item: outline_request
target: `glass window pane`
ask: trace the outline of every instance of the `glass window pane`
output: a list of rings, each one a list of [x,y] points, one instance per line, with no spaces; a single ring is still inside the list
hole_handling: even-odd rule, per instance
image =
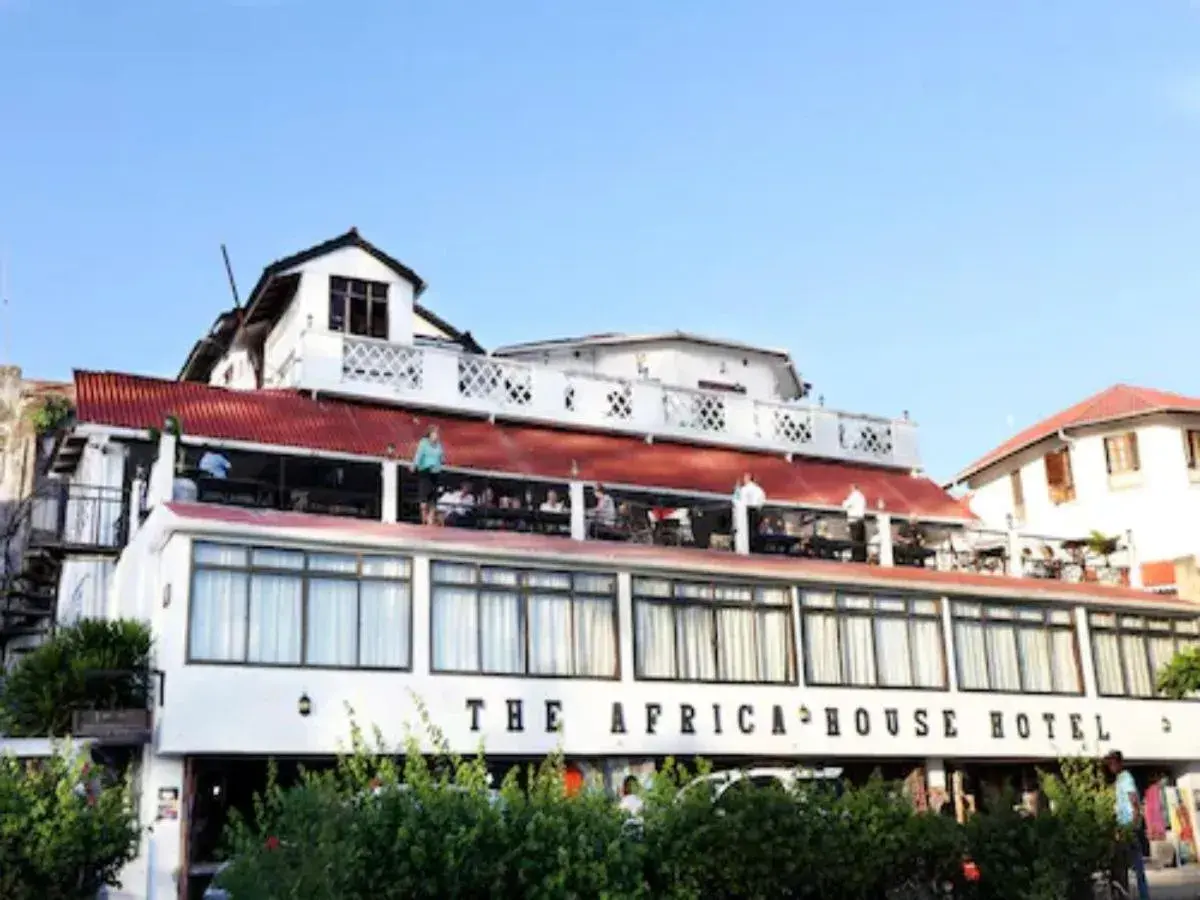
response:
[[[802,605],[810,607],[821,608],[833,608],[835,604],[835,599],[832,593],[823,592],[805,591],[801,597]]]
[[[411,640],[411,589],[407,583],[391,581],[367,581],[360,586],[359,666],[365,667],[405,669],[410,666]]]
[[[477,571],[475,566],[443,562],[434,562],[431,568],[432,579],[436,582],[446,584],[474,584],[477,578]]]
[[[1052,624],[1061,625],[1073,625],[1073,617],[1070,611],[1064,610],[1052,610],[1049,614],[1049,620]]]
[[[1006,623],[985,626],[985,635],[988,659],[988,669],[991,689],[1001,691],[1020,691],[1021,685],[1017,640],[1014,628]]]
[[[912,685],[912,659],[909,641],[909,622],[903,618],[880,617],[875,620],[875,642],[879,673],[879,683],[884,686],[905,687]]]
[[[959,616],[973,618],[977,618],[981,616],[981,605],[956,602],[952,606],[952,611],[955,616]]]
[[[521,674],[525,673],[525,657],[526,643],[522,626],[521,599],[517,593],[490,591],[481,594],[479,599],[482,636],[482,671],[490,673]]]
[[[582,676],[615,677],[617,673],[615,606],[611,600],[593,599],[576,599],[574,605],[575,627],[575,673]]]
[[[944,688],[946,684],[946,671],[944,663],[944,651],[941,622],[936,619],[918,619],[911,623],[912,654],[915,667],[915,686],[925,688]]]
[[[1044,621],[1045,615],[1043,611],[1039,609],[1033,609],[1023,608],[1016,611],[1018,619],[1024,622],[1036,623],[1040,623]]]
[[[1015,611],[1011,608],[999,606],[991,606],[986,608],[986,617],[990,619],[999,620],[1009,620],[1013,619],[1015,615]]]
[[[841,644],[845,677],[845,683],[852,685],[862,685],[867,686],[876,684],[876,674],[872,622],[871,618],[863,616],[846,616],[841,618]]]
[[[960,687],[966,690],[987,690],[989,685],[986,644],[983,625],[975,622],[959,621],[954,624],[954,640]]]
[[[528,599],[530,672],[535,674],[572,675],[572,631],[571,600],[564,596],[532,596]]]
[[[352,290],[350,300],[349,333],[353,335],[368,336],[368,302],[365,296],[356,296],[356,292]]]
[[[197,563],[225,566],[245,566],[247,561],[247,552],[246,548],[228,544],[201,542],[196,542],[194,546],[194,558]]]
[[[1093,632],[1092,640],[1098,692],[1103,695],[1118,696],[1126,694],[1118,635],[1110,632]]]
[[[902,613],[907,613],[907,605],[905,601],[899,598],[881,597],[877,597],[875,602],[876,608],[879,612]]]
[[[329,307],[329,321],[328,323],[330,331],[340,333],[345,331],[346,315],[346,297],[344,293],[336,292],[338,293],[331,293]]]
[[[248,662],[283,664],[297,664],[301,663],[302,609],[303,579],[298,575],[255,574],[250,581],[249,646],[247,658]]]
[[[480,570],[480,582],[485,584],[512,587],[520,586],[521,574],[518,570],[487,567]]]
[[[671,596],[671,584],[667,579],[633,578],[633,593],[638,596],[667,598]]]
[[[353,580],[310,578],[308,584],[308,600],[306,642],[306,662],[311,665],[342,666],[353,666],[357,664],[358,608],[358,584]]]
[[[411,561],[403,557],[379,556],[368,555],[362,557],[362,574],[366,576],[400,578],[411,578]]]
[[[739,586],[717,585],[714,590],[715,599],[728,602],[750,602],[753,598],[753,591],[749,588]]]
[[[562,591],[570,591],[572,584],[571,576],[565,573],[538,571],[531,571],[526,574],[526,584],[530,587]]]
[[[375,300],[371,303],[370,312],[370,337],[385,340],[389,337],[388,314],[388,307],[386,301]]]
[[[302,569],[304,565],[305,554],[300,551],[293,551],[271,548],[259,548],[254,550],[251,557],[253,566],[261,568],[273,568]]]
[[[775,683],[791,683],[794,679],[791,648],[792,644],[792,615],[788,611],[760,610],[758,616],[759,657],[761,662],[760,680]]]
[[[468,588],[438,586],[433,588],[431,600],[432,666],[434,671],[474,672],[479,670],[479,623],[476,591]]]
[[[1092,613],[1089,618],[1092,627],[1109,628],[1115,627],[1116,623],[1116,619],[1115,615],[1106,613]]]
[[[616,579],[610,575],[584,574],[574,574],[574,588],[577,593],[606,594],[616,594]]]
[[[839,685],[843,683],[842,669],[839,647],[839,633],[837,617],[831,613],[808,612],[804,618],[804,648],[809,682],[816,685]]]
[[[343,573],[357,573],[358,567],[358,557],[350,554],[312,553],[308,557],[308,568],[312,571],[317,571]]]
[[[635,605],[635,621],[636,671],[643,678],[670,678],[675,676],[676,661],[674,621],[671,606],[642,602]]]
[[[936,600],[930,600],[920,599],[912,601],[912,608],[914,613],[920,615],[938,615],[938,605]]]
[[[761,588],[756,591],[756,598],[757,602],[764,604],[783,606],[790,605],[791,601],[790,592],[789,588]]]
[[[247,592],[248,576],[243,572],[197,569],[194,574],[190,599],[189,652],[191,660],[200,661],[241,662],[245,659],[247,626]]]
[[[755,632],[755,611],[748,609],[718,609],[717,614],[719,679],[725,681],[749,682],[758,680],[758,668],[757,664],[758,650]]]
[[[676,611],[676,639],[679,650],[679,677],[685,680],[714,680],[716,676],[715,649],[715,625],[712,611],[702,608],[679,607]]]
[[[1053,690],[1062,693],[1081,693],[1080,674],[1078,665],[1074,630],[1056,629],[1050,633],[1053,671]]]
[[[1153,685],[1151,681],[1146,639],[1140,634],[1120,634],[1121,649],[1124,657],[1126,683],[1132,696],[1147,697],[1153,695]]]
[[[714,588],[710,585],[684,582],[675,584],[675,596],[679,598],[702,599],[712,599],[714,592]]]
[[[853,610],[870,610],[872,607],[872,597],[849,595],[839,595],[839,605],[846,609]]]
[[[1048,633],[1040,627],[1023,627],[1018,630],[1019,646],[1023,668],[1024,683],[1022,689],[1028,692],[1045,693],[1053,691],[1053,678]]]
[[[1149,647],[1149,658],[1152,676],[1156,681],[1159,672],[1174,658],[1176,646],[1174,637],[1164,636],[1152,636],[1148,641]]]

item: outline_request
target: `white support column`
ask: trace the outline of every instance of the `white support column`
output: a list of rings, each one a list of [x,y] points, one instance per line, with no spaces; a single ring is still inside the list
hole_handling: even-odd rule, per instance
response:
[[[1094,656],[1092,650],[1092,640],[1086,607],[1076,607],[1074,611],[1076,620],[1079,643],[1079,652],[1084,684],[1085,696],[1099,697],[1095,673]]]
[[[750,554],[750,534],[748,508],[740,499],[733,502],[734,548],[736,553],[746,555]]]
[[[1140,564],[1132,529],[1126,531],[1127,552],[1130,570],[1130,587],[1141,589],[1144,586]]]
[[[881,510],[876,514],[876,520],[879,537],[879,558],[880,566],[894,567],[894,554],[892,528],[892,522],[890,514]]]
[[[187,827],[187,803],[184,764],[183,757],[157,756],[149,744],[142,753],[140,824],[144,828],[139,855],[121,871],[121,890],[110,892],[111,897],[132,900],[175,900],[179,895],[178,881],[183,867],[181,834]]]
[[[395,460],[386,460],[382,463],[381,480],[381,521],[388,523],[394,523],[398,521],[398,504],[399,466]]]
[[[160,503],[170,502],[173,498],[174,492],[176,449],[176,437],[165,432],[160,435],[158,455],[152,467],[147,495],[147,508],[152,508]]]
[[[131,481],[129,498],[126,543],[132,540],[140,528],[147,490],[147,481],[140,471],[138,475]]]
[[[577,540],[586,540],[586,502],[583,482],[577,480],[569,482],[568,493],[570,516],[570,526],[571,538]]]
[[[1021,553],[1022,547],[1020,534],[1010,517],[1007,530],[1008,564],[1009,575],[1020,577],[1024,575],[1024,565]]]
[[[941,601],[943,641],[946,652],[945,660],[947,679],[947,686],[950,691],[954,692],[958,691],[958,682],[956,660],[956,652],[951,604],[953,600],[944,596]]]

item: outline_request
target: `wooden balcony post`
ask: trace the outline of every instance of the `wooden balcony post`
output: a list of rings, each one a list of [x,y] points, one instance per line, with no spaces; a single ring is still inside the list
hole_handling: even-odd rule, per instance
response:
[[[733,506],[734,543],[735,552],[744,555],[749,555],[751,540],[748,509],[745,503],[739,499],[734,499]]]
[[[388,523],[398,522],[399,480],[398,462],[394,460],[386,460],[382,462],[381,485],[382,494],[381,501],[381,521]]]
[[[876,515],[876,520],[879,537],[879,562],[881,566],[894,567],[894,550],[893,545],[892,522],[890,514],[881,508]]]

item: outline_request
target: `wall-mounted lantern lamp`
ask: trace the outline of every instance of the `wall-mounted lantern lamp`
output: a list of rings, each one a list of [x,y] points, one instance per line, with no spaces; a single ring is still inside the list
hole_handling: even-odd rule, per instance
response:
[[[801,723],[806,724],[811,723],[811,712],[807,706],[801,706],[799,710],[799,716]]]
[[[305,693],[300,696],[298,703],[298,713],[303,717],[308,717],[312,711],[312,699]]]

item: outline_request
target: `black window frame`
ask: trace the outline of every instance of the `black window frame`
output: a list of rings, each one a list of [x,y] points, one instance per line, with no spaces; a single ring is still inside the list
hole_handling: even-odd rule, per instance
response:
[[[805,684],[812,687],[947,692],[950,688],[948,653],[942,609],[943,599],[939,596],[898,592],[881,592],[838,589],[829,587],[803,586],[800,590],[801,645],[804,649]],[[911,683],[907,685],[881,684],[876,623],[878,619],[902,619],[908,623],[909,658]],[[813,676],[811,656],[808,651],[808,623],[807,614],[834,614],[838,627],[838,654],[841,679],[838,683],[818,680]],[[848,661],[842,652],[843,622],[847,618],[865,618],[871,621],[873,681],[870,685],[850,681],[847,671]],[[914,649],[914,622],[936,622],[941,659],[941,686],[917,685],[917,655]],[[903,611],[878,608],[880,601],[903,601],[906,607]],[[823,605],[805,601],[809,596],[818,594],[832,597],[832,605]],[[844,604],[847,598],[870,600],[870,608],[851,607]],[[933,613],[917,612],[915,606],[919,602],[933,603]]]
[[[1094,609],[1088,611],[1087,618],[1093,669],[1095,676],[1097,697],[1161,701],[1171,699],[1157,689],[1157,672],[1153,669],[1148,641],[1154,637],[1162,637],[1166,632],[1171,635],[1175,644],[1174,655],[1189,647],[1200,647],[1200,617],[1161,610],[1134,611],[1128,610]],[[1123,691],[1119,693],[1101,690],[1096,632],[1116,635]],[[1124,637],[1131,635],[1140,636],[1146,670],[1149,674],[1151,689],[1150,694],[1136,694],[1131,692]],[[1166,630],[1152,628],[1150,622],[1165,622],[1170,627]],[[1143,626],[1127,625],[1127,620],[1143,619]],[[1112,617],[1113,625],[1102,624],[1102,619]],[[1188,624],[1191,630],[1181,630],[1180,625]],[[1200,698],[1188,697],[1193,701]]]
[[[1084,676],[1081,639],[1077,621],[1073,609],[1046,604],[1030,603],[1015,603],[975,597],[957,597],[950,600],[951,631],[954,650],[957,689],[964,693],[986,693],[1031,696],[1055,696],[1078,697],[1086,695],[1086,681]],[[987,628],[993,625],[997,627],[1009,626],[1013,630],[1021,688],[1017,690],[992,687],[992,661],[988,647]],[[984,687],[966,687],[963,682],[963,659],[956,625],[960,622],[976,622],[984,629],[984,650],[988,684]],[[1020,630],[1038,627],[1047,636],[1047,649],[1051,659],[1050,690],[1035,690],[1027,687],[1027,662],[1021,648]],[[1053,690],[1054,644],[1050,637],[1056,632],[1069,632],[1072,636],[1072,651],[1077,689],[1073,691]],[[979,616],[962,612],[963,607],[979,606]],[[989,615],[989,609],[1006,609],[1012,615]],[[1054,613],[1065,614],[1066,622],[1058,623],[1051,620]],[[1034,612],[1041,615],[1040,623],[1022,615]]]
[[[189,591],[185,643],[185,664],[266,668],[378,672],[412,672],[414,643],[413,631],[415,598],[413,584],[413,559],[410,555],[339,548],[317,549],[279,545],[212,540],[194,540],[190,549]],[[404,584],[408,589],[408,629],[407,664],[402,666],[346,665],[308,662],[309,583],[311,579],[353,581],[358,587],[356,594],[356,660],[361,658],[362,612],[362,583]],[[193,622],[196,609],[197,577],[203,571],[221,571],[245,574],[245,637],[241,660],[196,658],[192,651]],[[301,583],[300,656],[298,662],[250,661],[249,656],[252,578],[256,575],[299,577]],[[246,563],[242,565],[198,561],[198,549],[205,546],[244,550]],[[255,552],[300,553],[304,558],[302,567],[285,567],[254,564]],[[309,559],[318,556],[355,556],[355,572],[310,568]],[[403,561],[405,574],[399,576],[363,574],[364,559]]]
[[[635,680],[643,682],[740,685],[745,686],[799,685],[796,634],[796,615],[791,586],[762,581],[750,582],[683,578],[665,575],[635,573],[631,577],[630,611],[633,635],[633,663]],[[723,609],[749,609],[761,613],[787,613],[787,671],[783,679],[761,679],[764,663],[759,631],[762,615],[753,616],[756,653],[756,679],[744,680],[721,678],[720,636],[716,612]],[[678,634],[680,609],[709,609],[712,613],[712,654],[713,678],[684,678],[677,675],[682,670]],[[644,675],[638,625],[638,609],[640,604],[672,609],[673,676]],[[666,582],[669,586],[669,595],[639,592],[639,586],[648,581]],[[681,596],[679,588],[686,585],[691,588],[710,588],[713,594],[712,599]],[[716,599],[718,589],[750,591],[751,600]],[[782,602],[763,603],[759,599],[761,591],[783,591],[786,599]]]
[[[328,327],[331,332],[386,341],[389,337],[390,313],[387,283],[332,275],[329,282],[329,304]],[[356,301],[362,301],[365,320],[365,326],[360,330],[356,330],[354,306]],[[376,327],[382,321],[382,328]]]
[[[491,677],[616,681],[621,677],[621,647],[619,605],[619,575],[614,571],[506,564],[502,562],[484,562],[443,557],[429,557],[429,671],[431,675],[461,675]],[[479,665],[477,669],[449,669],[437,667],[435,660],[434,607],[438,586],[459,589],[475,589],[476,621],[478,625],[476,636],[476,655]],[[531,672],[529,616],[529,603],[531,596],[561,595],[571,600],[571,674]],[[522,671],[496,671],[484,669],[483,634],[480,611],[480,600],[490,583],[497,591],[518,596],[520,639],[523,643]],[[576,646],[578,637],[576,607],[576,599],[608,601],[611,607],[613,630],[613,671],[609,674],[577,674]],[[438,580],[438,568],[442,565],[474,569],[475,578],[472,582]],[[571,580],[571,589],[564,589],[528,584],[528,574],[568,576]],[[612,587],[608,593],[576,589],[576,578],[610,578]],[[488,570],[517,573],[517,585],[507,585],[482,581],[482,573]]]

